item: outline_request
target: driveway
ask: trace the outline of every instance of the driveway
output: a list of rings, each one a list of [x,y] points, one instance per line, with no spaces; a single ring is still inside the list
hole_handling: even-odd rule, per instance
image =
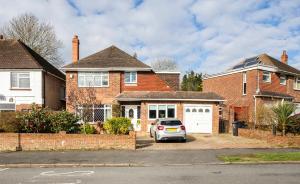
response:
[[[230,134],[211,135],[199,134],[189,134],[188,138],[186,143],[174,142],[175,141],[169,142],[155,143],[153,139],[147,136],[137,136],[137,149],[144,150],[187,150],[208,149],[212,149],[235,148],[271,148],[275,147],[271,145],[265,141],[254,139],[250,139],[242,137],[235,137]]]

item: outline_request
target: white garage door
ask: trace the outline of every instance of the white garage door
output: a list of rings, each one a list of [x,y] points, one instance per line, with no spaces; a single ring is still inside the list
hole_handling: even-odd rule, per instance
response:
[[[189,133],[212,133],[212,106],[210,105],[184,105],[184,113],[183,111],[184,117],[184,123],[186,127],[186,131]]]

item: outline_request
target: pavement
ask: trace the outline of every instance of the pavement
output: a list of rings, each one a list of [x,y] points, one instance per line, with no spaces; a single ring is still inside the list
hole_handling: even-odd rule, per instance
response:
[[[236,137],[229,134],[209,135],[211,134],[189,134],[187,137],[187,142],[183,143],[172,141],[161,143],[158,144],[154,142],[153,138],[151,138],[147,135],[143,136],[137,136],[137,149],[144,150],[190,150],[209,149],[213,149],[236,148],[275,148],[279,146],[275,145],[272,145],[263,140],[245,138],[240,136]]]
[[[218,149],[196,150],[138,150],[134,151],[118,150],[85,151],[64,151],[66,152],[52,151],[47,152],[45,151],[31,152],[29,151],[0,153],[0,167],[4,168],[7,167],[59,167],[66,166],[64,167],[81,166],[153,166],[178,165],[190,165],[213,164],[222,164],[222,162],[217,159],[217,155],[249,154],[251,153],[272,152],[277,152],[300,151],[300,149],[279,149],[275,148],[267,149]]]
[[[182,166],[165,166],[143,167],[97,167],[75,168],[8,168],[0,169],[0,183],[7,184],[31,184],[35,183],[40,184],[79,184],[83,183],[94,184],[102,183],[117,184],[121,183],[140,184],[150,184],[154,183],[159,184],[183,184],[181,183],[196,184],[202,183],[217,184],[223,183],[238,184],[242,183],[245,184],[280,184],[284,183],[295,184],[300,182],[300,165],[290,164],[277,165],[268,164],[266,165],[204,165]]]

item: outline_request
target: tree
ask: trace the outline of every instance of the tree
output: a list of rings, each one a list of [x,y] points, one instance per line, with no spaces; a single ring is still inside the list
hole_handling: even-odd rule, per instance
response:
[[[187,72],[183,77],[181,85],[181,90],[186,91],[202,91],[202,73],[196,73],[193,71],[189,71],[191,72]]]
[[[76,90],[71,90],[68,92],[67,101],[67,105],[73,110],[78,111],[77,113],[80,119],[81,119],[83,123],[83,127],[85,134],[86,132],[86,130],[85,130],[87,122],[91,122],[91,117],[93,113],[93,105],[96,104],[100,104],[102,103],[97,103],[96,93],[95,88],[91,87],[87,87],[89,88],[84,88]],[[78,108],[79,106],[80,108],[80,109]]]
[[[177,63],[175,61],[167,59],[161,59],[163,60],[158,60],[151,63],[151,65],[154,71],[177,71],[178,67],[177,68]]]
[[[275,117],[277,122],[280,127],[281,125],[282,130],[282,134],[285,135],[286,135],[286,127],[293,122],[292,121],[291,115],[295,112],[296,108],[295,104],[294,104],[290,102],[282,102],[272,108],[273,112],[275,113]]]
[[[12,18],[9,22],[1,28],[1,32],[2,32],[5,38],[15,39],[19,39],[32,49],[43,57],[55,66],[59,67],[64,63],[59,54],[59,50],[62,46],[62,42],[57,39],[53,26],[48,23],[40,22],[37,17],[30,13],[26,13],[16,17]]]

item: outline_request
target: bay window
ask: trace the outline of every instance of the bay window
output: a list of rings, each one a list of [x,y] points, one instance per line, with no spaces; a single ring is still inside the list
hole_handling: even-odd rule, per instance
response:
[[[78,87],[108,87],[109,85],[109,73],[107,72],[79,72],[78,75]]]
[[[148,117],[149,119],[166,118],[176,118],[176,109],[175,105],[159,104],[160,105],[154,104],[153,105],[149,105],[148,112]]]

